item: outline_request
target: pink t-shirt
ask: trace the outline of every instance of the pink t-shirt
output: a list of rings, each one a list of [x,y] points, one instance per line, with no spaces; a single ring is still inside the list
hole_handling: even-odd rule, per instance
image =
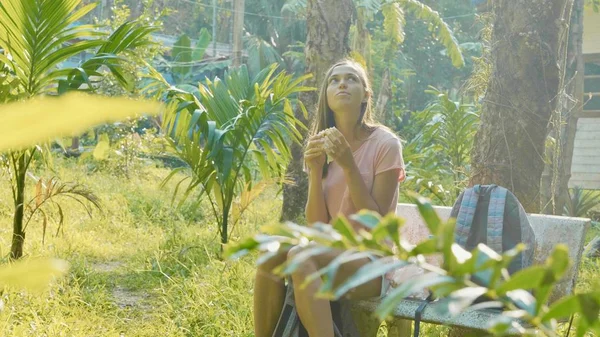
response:
[[[375,176],[383,172],[393,169],[401,169],[397,181],[401,181],[405,178],[404,164],[402,156],[402,149],[400,141],[398,137],[386,128],[379,127],[371,133],[367,139],[362,143],[360,147],[353,152],[353,156],[368,190],[372,192]],[[329,166],[327,175],[324,180],[323,186],[326,205],[329,213],[332,219],[340,215],[348,216],[358,211],[352,202],[348,185],[343,171],[340,166],[333,161]],[[395,211],[398,198],[398,190],[396,190],[393,198],[389,205],[381,207],[383,215],[387,213]]]

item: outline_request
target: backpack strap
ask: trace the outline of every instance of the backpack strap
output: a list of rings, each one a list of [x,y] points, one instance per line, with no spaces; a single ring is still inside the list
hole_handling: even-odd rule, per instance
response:
[[[414,326],[414,330],[413,337],[419,337],[420,335],[420,325],[423,311],[425,310],[426,306],[434,300],[432,291],[430,292],[428,296],[419,306],[415,312]]]
[[[475,212],[477,205],[479,194],[478,195],[480,185],[476,185],[472,188],[465,189],[456,221],[455,236],[455,242],[465,248],[468,239]]]
[[[497,186],[492,186],[488,211],[487,236],[487,246],[500,254],[503,250],[503,245],[502,243],[503,235],[504,213],[507,193],[507,189]]]

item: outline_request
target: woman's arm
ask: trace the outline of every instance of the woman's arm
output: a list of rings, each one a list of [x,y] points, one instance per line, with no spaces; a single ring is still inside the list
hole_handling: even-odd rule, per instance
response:
[[[385,207],[390,204],[399,186],[398,179],[400,173],[400,169],[391,169],[376,175],[374,179],[372,191],[368,191],[367,187],[356,164],[344,170],[344,172],[349,189],[351,199],[357,210],[363,209],[367,209],[375,211],[384,216],[388,211]]]
[[[305,210],[305,214],[308,225],[311,225],[316,222],[328,223],[330,219],[326,206],[323,190],[323,183],[322,172],[317,170],[310,170],[309,175],[308,198]]]

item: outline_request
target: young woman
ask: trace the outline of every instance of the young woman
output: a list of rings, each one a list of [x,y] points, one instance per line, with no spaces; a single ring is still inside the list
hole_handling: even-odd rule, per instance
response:
[[[400,140],[385,127],[373,123],[371,115],[371,86],[364,68],[352,60],[344,60],[332,66],[327,73],[320,92],[316,119],[305,149],[304,158],[309,177],[309,190],[306,208],[306,219],[309,224],[317,222],[329,223],[339,215],[348,216],[362,209],[369,209],[384,215],[395,210],[398,197],[398,186],[405,176]],[[306,277],[326,265],[342,252],[335,251],[313,257],[305,262],[292,276],[296,306],[298,314],[310,337],[334,337],[332,316],[328,300],[316,298],[315,294],[321,285],[321,280],[317,280],[304,288],[300,287]],[[272,259],[258,268],[255,285],[254,302],[255,333],[257,337],[271,337],[282,309],[285,294],[284,281],[272,273],[272,269],[297,254],[303,248],[295,247],[288,252]],[[381,277],[353,289],[346,297],[353,299],[364,299],[382,296],[387,292],[389,285],[388,277]],[[346,263],[340,267],[337,273],[335,283],[340,284],[371,260],[363,259]]]

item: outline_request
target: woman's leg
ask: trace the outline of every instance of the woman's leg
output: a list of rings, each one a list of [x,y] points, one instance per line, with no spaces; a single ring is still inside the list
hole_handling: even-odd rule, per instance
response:
[[[309,284],[304,288],[300,288],[306,277],[326,266],[335,258],[340,255],[343,251],[334,251],[312,257],[304,262],[292,275],[294,290],[295,301],[298,314],[310,337],[334,337],[333,326],[333,318],[328,300],[314,297],[322,283],[321,279],[318,279]],[[346,297],[353,299],[363,299],[376,297],[380,296],[382,288],[382,278],[378,277],[354,289],[348,293]],[[339,285],[355,273],[358,269],[371,261],[369,258],[362,259],[351,261],[341,265],[336,274],[334,284]],[[303,250],[299,247],[295,247],[287,255],[289,260]]]
[[[287,252],[282,252],[259,266],[256,275],[254,289],[254,312],[255,337],[272,337],[282,310],[285,298],[285,290],[284,279],[272,273],[272,269],[285,262],[287,254]]]

